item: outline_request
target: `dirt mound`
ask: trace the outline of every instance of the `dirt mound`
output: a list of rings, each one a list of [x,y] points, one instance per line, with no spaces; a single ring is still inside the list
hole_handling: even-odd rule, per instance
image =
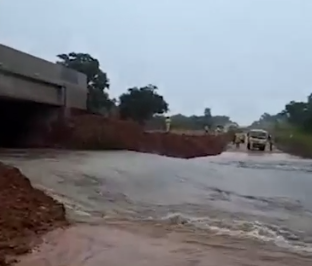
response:
[[[227,142],[225,136],[219,136],[209,135],[197,136],[178,134],[158,133],[155,132],[151,133],[145,133],[143,139],[143,144],[140,149],[141,152],[154,152],[154,153],[171,157],[184,158],[192,158],[206,156],[216,155],[221,153],[225,150]]]
[[[66,225],[65,211],[64,206],[45,194],[45,193],[32,187],[30,181],[16,168],[5,165],[0,162],[0,250],[0,265],[8,265],[10,256],[26,253],[31,248],[29,244],[34,237],[39,235],[58,226]]]
[[[45,142],[47,147],[75,149],[110,150],[127,150],[158,154],[172,157],[187,158],[214,155],[220,154],[226,147],[228,140],[226,136],[215,136],[211,135],[195,136],[179,134],[155,132],[152,133],[144,132],[143,128],[131,121],[126,121],[106,118],[102,116],[92,115],[76,115],[70,120],[68,124],[62,126],[58,125],[54,126],[52,131]]]

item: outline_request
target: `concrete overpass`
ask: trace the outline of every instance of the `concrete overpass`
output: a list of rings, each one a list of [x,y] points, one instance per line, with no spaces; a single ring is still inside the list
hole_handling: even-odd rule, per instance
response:
[[[0,44],[0,97],[7,97],[13,99],[17,99],[26,101],[30,101],[63,107],[74,108],[85,110],[86,108],[87,87],[85,75],[76,71],[69,69],[57,64],[53,63],[47,61],[28,54]]]
[[[2,140],[7,138],[18,130],[25,130],[35,121],[44,120],[46,124],[57,118],[63,118],[70,115],[70,109],[86,110],[87,94],[87,83],[86,76],[81,73],[47,61],[17,50],[0,44],[0,141],[0,146]],[[5,133],[3,131],[4,125],[5,128],[14,123],[16,125]]]

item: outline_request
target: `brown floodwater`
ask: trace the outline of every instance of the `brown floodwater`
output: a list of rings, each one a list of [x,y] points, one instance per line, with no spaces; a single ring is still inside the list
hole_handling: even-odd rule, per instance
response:
[[[274,250],[265,249],[254,244],[247,247],[238,241],[233,245],[231,242],[221,238],[215,238],[211,241],[195,239],[189,236],[185,237],[182,232],[178,233],[174,232],[166,233],[164,229],[156,229],[149,228],[149,233],[146,227],[133,229],[130,224],[125,224],[121,225],[107,226],[98,226],[82,225],[70,228],[65,231],[59,230],[52,232],[46,236],[46,243],[42,244],[39,250],[35,250],[33,253],[22,258],[18,266],[30,266],[35,265],[46,266],[55,265],[78,266],[91,266],[108,265],[112,266],[133,265],[144,266],[142,265],[157,266],[185,265],[212,266],[226,265],[237,266],[235,265],[270,266],[276,265],[290,266],[311,265],[311,259],[305,257]]]
[[[58,230],[47,235],[44,242],[36,251],[22,258],[20,265],[121,265],[127,262],[138,265],[228,265],[312,265],[312,161],[290,156],[279,152],[267,153],[226,152],[219,156],[185,160],[131,152],[79,152],[39,150],[8,150],[1,153],[0,160],[19,167],[31,180],[34,185],[45,190],[66,205],[69,218],[74,222],[74,226],[65,230]]]

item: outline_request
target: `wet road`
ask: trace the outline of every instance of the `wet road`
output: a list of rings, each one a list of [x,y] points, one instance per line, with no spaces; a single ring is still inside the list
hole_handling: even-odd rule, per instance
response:
[[[301,159],[280,153],[258,153],[226,152],[219,156],[186,160],[182,160],[131,152],[90,152],[38,151],[30,153],[22,151],[12,151],[1,154],[0,160],[18,166],[32,181],[36,185],[47,190],[51,194],[65,203],[73,220],[100,224],[104,221],[130,220],[135,224],[167,224],[172,225],[183,224],[183,230],[192,229],[192,236],[205,232],[210,235],[229,235],[238,239],[257,239],[265,242],[268,246],[273,244],[291,251],[312,253],[312,161]],[[238,240],[237,245],[243,245]]]

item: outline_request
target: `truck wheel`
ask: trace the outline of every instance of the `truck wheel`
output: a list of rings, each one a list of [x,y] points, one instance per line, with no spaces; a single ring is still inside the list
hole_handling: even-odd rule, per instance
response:
[[[265,146],[263,146],[258,149],[261,151],[265,151]]]
[[[247,149],[250,150],[251,146],[250,148],[250,143],[247,144]]]

